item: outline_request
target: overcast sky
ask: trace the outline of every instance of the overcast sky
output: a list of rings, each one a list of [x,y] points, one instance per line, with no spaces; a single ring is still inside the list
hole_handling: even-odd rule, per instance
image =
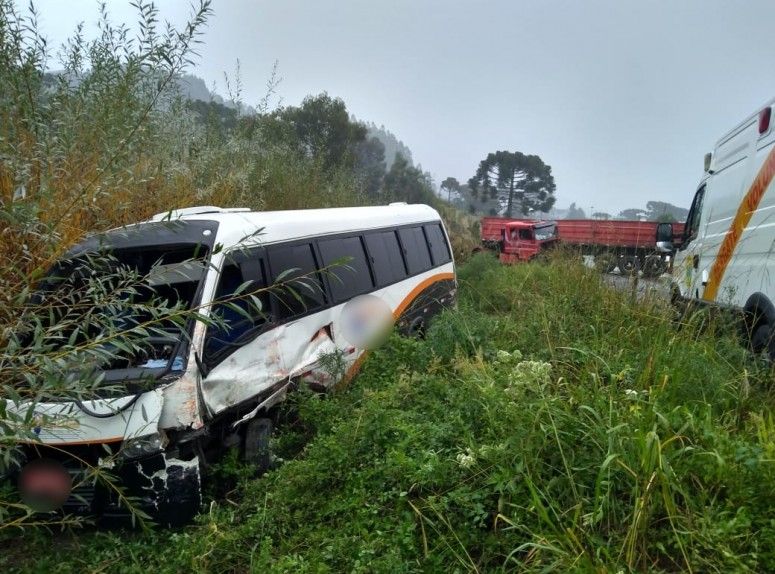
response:
[[[439,182],[449,175],[465,182],[488,152],[505,149],[537,154],[554,169],[559,207],[575,202],[582,208],[613,213],[657,199],[688,207],[702,171],[703,157],[720,136],[775,95],[775,0],[680,0],[568,0],[500,1],[410,0],[216,0],[195,73],[224,92],[223,71],[232,72],[240,59],[246,104],[260,101],[274,61],[278,61],[282,81],[278,91],[285,105],[297,105],[305,95],[324,91],[342,98],[357,118],[383,124],[409,146],[415,159]],[[36,0],[44,30],[52,43],[60,44],[81,20],[93,25],[97,12],[97,0]],[[158,0],[162,17],[181,25],[190,9],[187,1]],[[136,20],[127,0],[110,0],[107,5],[116,22]]]

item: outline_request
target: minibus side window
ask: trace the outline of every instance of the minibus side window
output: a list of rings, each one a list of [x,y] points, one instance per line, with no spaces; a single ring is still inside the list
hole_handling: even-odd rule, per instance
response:
[[[407,266],[408,271],[410,275],[418,274],[431,268],[431,260],[429,251],[422,228],[418,227],[402,228],[398,232]]]
[[[340,303],[374,288],[364,248],[360,237],[319,240],[318,245],[334,302]]]
[[[451,257],[448,244],[440,224],[436,223],[434,224],[429,224],[424,227],[433,260],[434,265],[437,266],[447,263],[451,261]]]
[[[220,274],[211,313],[218,321],[208,327],[205,343],[205,358],[212,363],[227,351],[236,349],[252,335],[258,333],[269,320],[269,298],[266,289],[266,278],[263,259],[249,253],[243,253],[226,258]],[[248,287],[239,288],[248,282]]]
[[[699,230],[699,226],[702,214],[702,209],[705,190],[705,185],[697,191],[688,215],[684,232],[684,236],[681,247],[684,248],[692,241],[697,238]]]
[[[400,281],[408,277],[400,246],[394,230],[366,234],[365,239],[367,248],[369,252],[373,269],[378,286],[383,287]]]
[[[275,301],[277,317],[280,321],[302,315],[320,308],[325,304],[325,298],[312,245],[308,243],[299,244],[271,246],[267,248],[274,288],[272,294]]]

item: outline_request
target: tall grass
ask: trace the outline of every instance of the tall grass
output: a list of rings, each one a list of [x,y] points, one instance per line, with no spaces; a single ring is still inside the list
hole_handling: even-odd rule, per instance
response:
[[[79,537],[77,557],[66,543],[35,559],[5,558],[6,565],[66,571],[117,566],[128,572],[147,570],[149,564],[160,571],[366,571],[371,572],[564,571],[763,572],[775,568],[771,494],[775,485],[771,374],[768,366],[749,356],[726,331],[716,332],[714,323],[682,322],[658,299],[632,304],[629,294],[613,291],[594,273],[565,259],[547,265],[499,266],[493,257],[483,254],[460,269],[460,306],[433,323],[424,341],[395,338],[369,358],[352,388],[327,400],[298,394],[296,423],[277,438],[276,451],[288,461],[260,480],[244,482],[240,497],[214,501],[198,526],[186,531],[135,536],[105,533]],[[42,534],[23,548],[31,555],[49,540]]]

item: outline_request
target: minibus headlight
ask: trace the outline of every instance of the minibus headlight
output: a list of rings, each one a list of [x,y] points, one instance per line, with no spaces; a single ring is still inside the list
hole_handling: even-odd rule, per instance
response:
[[[120,451],[120,456],[125,460],[131,460],[159,453],[163,450],[167,442],[166,438],[161,432],[127,440],[124,442]]]

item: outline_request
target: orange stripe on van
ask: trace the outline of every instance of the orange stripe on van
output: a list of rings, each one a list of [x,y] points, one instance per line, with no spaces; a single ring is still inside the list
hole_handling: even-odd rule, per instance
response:
[[[769,153],[751,186],[739,206],[729,230],[723,240],[712,266],[707,284],[703,293],[703,300],[714,301],[728,265],[743,233],[775,175],[775,146]]]
[[[455,276],[454,273],[439,273],[424,280],[415,287],[401,302],[393,313],[394,320],[397,320],[400,316],[412,303],[419,295],[423,291],[430,285],[443,280],[454,280]],[[340,383],[336,385],[337,389],[346,387],[358,372],[368,355],[368,351],[364,351],[348,370]]]

